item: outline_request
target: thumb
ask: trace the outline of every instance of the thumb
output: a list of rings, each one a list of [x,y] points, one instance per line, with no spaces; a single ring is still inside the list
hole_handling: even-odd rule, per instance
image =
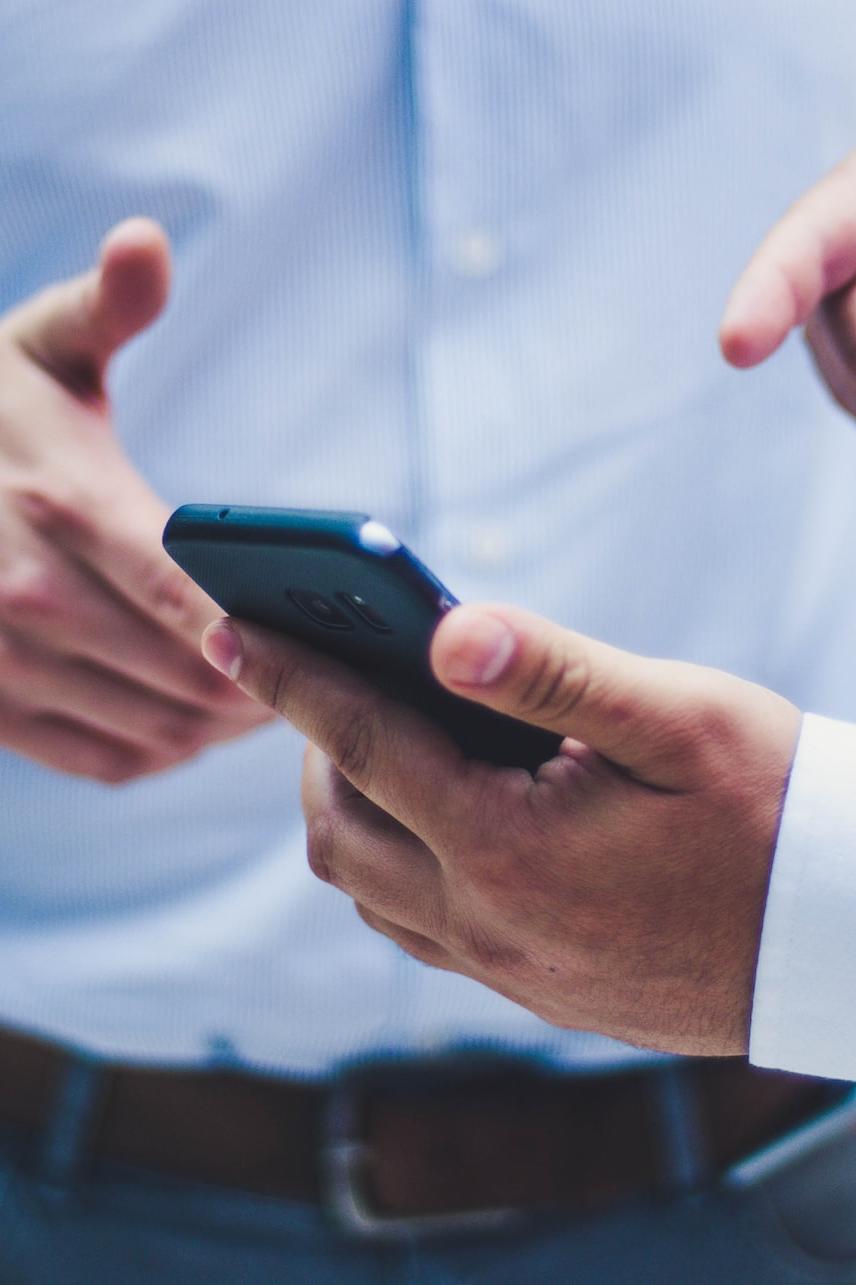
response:
[[[102,243],[98,265],[86,274],[49,287],[18,308],[8,317],[12,336],[31,358],[75,392],[85,396],[103,396],[105,368],[116,350],[160,315],[169,294],[170,259],[168,238],[158,224],[146,218],[131,218],[113,227]]]
[[[692,715],[704,697],[698,675],[709,672],[715,683],[716,671],[704,671],[692,665],[643,658],[575,633],[540,617],[502,605],[456,607],[440,623],[432,640],[431,661],[436,678],[452,691],[525,722],[580,741],[650,784],[676,787],[682,778],[681,763],[695,721]]]

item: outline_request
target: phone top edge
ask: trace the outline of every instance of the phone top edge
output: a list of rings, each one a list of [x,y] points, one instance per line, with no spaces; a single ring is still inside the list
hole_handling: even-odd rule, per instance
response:
[[[181,548],[204,546],[210,543],[322,548],[384,561],[424,601],[444,613],[459,601],[421,560],[382,523],[362,512],[274,508],[269,507],[187,504],[178,508],[167,521],[163,535],[163,547],[182,566]]]
[[[171,545],[187,541],[226,540],[243,543],[300,544],[347,548],[360,541],[360,532],[372,521],[368,515],[360,512],[289,509],[252,506],[186,504],[178,508],[167,521],[163,535],[163,545],[169,551]],[[370,545],[366,545],[367,552],[374,552]]]

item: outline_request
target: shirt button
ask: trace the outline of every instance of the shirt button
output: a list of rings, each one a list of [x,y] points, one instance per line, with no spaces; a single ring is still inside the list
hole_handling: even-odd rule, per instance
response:
[[[476,278],[489,276],[498,268],[501,255],[501,249],[498,241],[485,230],[473,228],[462,233],[452,247],[452,264],[461,275]]]
[[[506,528],[496,523],[484,523],[471,532],[469,543],[470,559],[475,566],[485,569],[497,568],[507,562],[511,552],[511,540]]]

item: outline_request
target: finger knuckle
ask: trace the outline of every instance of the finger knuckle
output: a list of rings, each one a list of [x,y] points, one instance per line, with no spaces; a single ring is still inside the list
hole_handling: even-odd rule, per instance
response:
[[[63,487],[54,482],[18,488],[13,497],[13,505],[24,518],[29,527],[54,543],[69,542],[81,543],[91,538],[95,528],[92,506],[88,497],[75,493],[70,486]]]
[[[169,749],[153,749],[145,748],[134,750],[130,769],[134,778],[159,774],[173,768],[185,760],[189,755]]]
[[[200,712],[175,713],[163,720],[156,732],[156,739],[170,753],[185,757],[197,752],[204,746],[211,735],[211,722]]]
[[[488,974],[514,972],[525,962],[525,952],[514,944],[507,941],[476,917],[460,925],[455,943],[456,951],[469,961],[475,970]]]
[[[703,685],[693,678],[692,688],[688,690],[679,716],[675,717],[663,730],[663,740],[660,757],[671,762],[679,761],[685,775],[690,782],[697,777],[702,783],[708,780],[711,771],[729,762],[741,729],[740,703],[735,704],[728,677],[711,671],[706,673]]]
[[[333,759],[340,772],[359,789],[364,792],[369,782],[371,765],[376,755],[377,726],[374,720],[367,711],[357,709],[349,721],[339,728],[334,737]]]
[[[692,728],[686,728],[685,738],[688,743],[694,743],[700,753],[718,755],[723,751],[727,752],[733,747],[736,733],[740,724],[739,714],[720,693],[712,691],[701,698],[692,716]]]
[[[321,813],[313,818],[307,826],[307,860],[310,870],[314,876],[323,882],[333,884],[335,880],[335,828],[329,814]]]
[[[188,576],[176,565],[158,558],[153,560],[143,572],[147,599],[156,615],[179,629],[195,622],[198,590]]]
[[[523,717],[537,722],[541,718],[562,719],[571,715],[576,707],[585,699],[591,683],[589,664],[583,656],[568,657],[555,644],[546,648],[532,672],[524,678],[519,691],[517,704],[519,712]]]
[[[91,776],[103,784],[113,786],[126,784],[154,769],[144,758],[126,752],[105,748],[96,751],[91,762],[82,769],[82,774]]]
[[[295,668],[278,660],[272,664],[261,666],[258,675],[258,693],[262,702],[285,717],[288,718],[289,695]]]
[[[447,953],[441,944],[419,934],[413,933],[407,933],[393,938],[406,953],[419,962],[433,968],[442,967],[447,957]]]
[[[355,901],[354,906],[358,916],[366,926],[378,932],[378,918],[363,902]]]
[[[431,967],[444,967],[448,957],[446,949],[439,941],[413,930],[397,926],[390,921],[375,913],[359,902],[355,902],[355,907],[359,916],[370,929],[390,940],[409,956],[422,963]]]
[[[91,773],[94,779],[102,784],[110,786],[118,786],[126,784],[134,780],[140,773],[138,769],[133,769],[124,764],[118,763],[114,765],[105,764]]]
[[[5,572],[0,579],[0,616],[14,622],[20,620],[27,621],[37,618],[52,618],[61,614],[63,606],[63,594],[60,580],[53,570],[39,562],[32,561],[17,564]]]

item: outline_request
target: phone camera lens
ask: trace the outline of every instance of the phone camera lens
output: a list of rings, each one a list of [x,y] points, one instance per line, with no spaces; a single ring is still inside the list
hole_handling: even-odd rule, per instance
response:
[[[336,604],[317,591],[292,589],[288,593],[288,597],[303,613],[316,623],[328,629],[348,630],[354,628],[353,621]]]
[[[361,620],[377,632],[387,633],[392,632],[391,627],[378,611],[361,596],[356,594],[343,592],[337,595],[346,605],[350,607]]]

